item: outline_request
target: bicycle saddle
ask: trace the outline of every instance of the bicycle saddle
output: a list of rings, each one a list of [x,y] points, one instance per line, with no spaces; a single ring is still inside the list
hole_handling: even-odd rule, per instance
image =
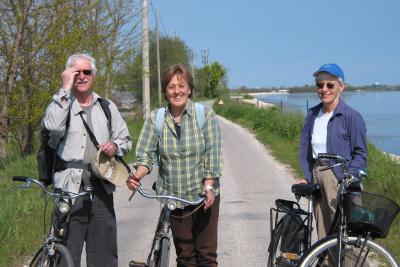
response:
[[[309,195],[313,193],[318,191],[320,187],[319,188],[319,184],[295,184],[293,185],[292,186],[292,193],[295,193],[293,194],[298,195],[304,197]]]

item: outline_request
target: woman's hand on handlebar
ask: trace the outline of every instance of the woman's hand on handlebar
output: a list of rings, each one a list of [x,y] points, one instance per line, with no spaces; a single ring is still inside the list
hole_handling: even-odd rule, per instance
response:
[[[206,200],[205,198],[204,207],[205,210],[212,206],[214,202],[215,198],[213,186],[214,182],[213,179],[205,179],[204,184],[204,189]]]
[[[127,186],[130,190],[136,190],[140,185],[140,181],[149,173],[149,169],[148,171],[147,167],[141,165],[136,168],[136,172],[134,173],[130,173],[128,177],[126,182]]]
[[[204,207],[205,210],[212,206],[214,202],[215,198],[214,193],[212,190],[207,190],[205,191],[206,197],[206,198],[205,202]]]
[[[127,186],[130,190],[136,190],[140,185],[140,179],[132,173],[130,173],[128,177],[126,182]]]

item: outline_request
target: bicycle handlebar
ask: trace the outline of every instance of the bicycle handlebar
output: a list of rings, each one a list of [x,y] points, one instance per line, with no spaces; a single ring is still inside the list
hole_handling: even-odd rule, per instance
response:
[[[37,185],[44,192],[52,197],[62,197],[66,199],[73,199],[78,197],[81,196],[91,195],[93,192],[92,188],[88,187],[85,187],[84,191],[77,193],[70,192],[66,191],[64,191],[58,188],[54,188],[54,192],[49,191],[45,185],[43,183],[36,179],[24,176],[13,176],[13,181],[17,181],[24,182],[27,184],[21,187],[22,188],[32,188],[31,183],[33,183]]]
[[[330,159],[334,160],[338,163],[342,163],[343,164],[347,162],[348,161],[344,158],[336,154],[323,153],[319,153],[318,156],[319,159]]]
[[[331,169],[337,166],[342,166],[343,174],[343,179],[345,187],[346,188],[350,190],[357,191],[358,191],[362,190],[362,186],[360,182],[363,178],[367,176],[367,175],[364,171],[360,170],[356,173],[356,178],[349,170],[349,161],[342,157],[336,154],[323,153],[319,153],[318,155],[318,159],[324,159],[335,160],[336,164],[332,164],[331,166],[327,166],[320,169],[320,171],[324,171],[330,169]]]
[[[141,187],[140,185],[137,189],[137,190],[143,197],[151,199],[156,199],[175,200],[181,202],[185,204],[192,205],[197,205],[202,203],[205,201],[205,197],[204,196],[200,198],[196,201],[189,201],[185,199],[183,199],[179,197],[164,195],[160,195],[156,194],[152,195],[149,194],[144,192]],[[130,202],[132,198],[136,191],[133,191],[130,197],[129,196],[129,200]]]
[[[20,176],[13,176],[13,181],[18,181],[27,182],[28,177]]]

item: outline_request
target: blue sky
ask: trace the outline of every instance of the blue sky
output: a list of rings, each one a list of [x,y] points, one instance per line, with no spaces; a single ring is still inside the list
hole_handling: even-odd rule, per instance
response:
[[[254,87],[291,86],[313,84],[312,74],[322,63],[338,63],[344,71],[348,83],[354,85],[366,85],[378,82],[385,84],[400,84],[400,0],[275,0],[250,0],[246,1],[224,0],[151,0],[152,7],[159,10],[162,22],[161,26],[161,34],[170,34],[174,32],[195,52],[195,65],[201,66],[201,49],[209,49],[209,61],[218,61],[227,68],[229,85],[233,89],[241,86]],[[155,26],[151,8],[149,8],[150,27]]]

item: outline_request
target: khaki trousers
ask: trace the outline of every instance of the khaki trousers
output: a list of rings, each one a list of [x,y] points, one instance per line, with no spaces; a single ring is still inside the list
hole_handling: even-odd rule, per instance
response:
[[[327,236],[333,221],[338,201],[338,194],[339,184],[337,179],[335,175],[332,170],[320,171],[319,170],[324,167],[316,165],[313,169],[314,182],[320,184],[320,193],[318,197],[314,203],[314,209],[318,239],[321,239]]]

